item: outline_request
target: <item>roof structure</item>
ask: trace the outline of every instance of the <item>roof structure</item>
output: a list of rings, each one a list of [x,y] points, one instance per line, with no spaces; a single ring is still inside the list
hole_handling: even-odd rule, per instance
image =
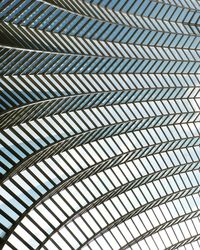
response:
[[[6,250],[66,250],[73,249],[96,250],[116,250],[120,249],[145,250],[200,250],[200,95],[200,2],[196,0],[1,0],[0,4],[0,80],[1,84],[0,103],[1,148],[0,187],[1,198],[0,233],[1,249]]]

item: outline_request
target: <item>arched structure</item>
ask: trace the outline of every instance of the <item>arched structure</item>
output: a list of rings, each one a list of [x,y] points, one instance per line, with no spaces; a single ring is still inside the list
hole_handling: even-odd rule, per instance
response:
[[[179,250],[200,249],[200,107],[200,4],[198,0],[21,0],[2,0],[0,4],[0,65],[1,87],[0,101],[1,151],[1,196],[0,237],[2,250],[59,250],[63,249],[106,250],[128,249],[139,250]]]

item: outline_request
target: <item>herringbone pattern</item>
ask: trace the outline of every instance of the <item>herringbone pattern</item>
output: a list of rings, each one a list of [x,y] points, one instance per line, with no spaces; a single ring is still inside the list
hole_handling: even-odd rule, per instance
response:
[[[0,59],[1,93],[0,97],[1,159],[1,223],[0,235],[3,250],[28,250],[32,249],[51,250],[58,249],[113,250],[122,249],[145,250],[200,249],[200,171],[200,2],[195,0],[24,0],[2,0],[0,4]]]

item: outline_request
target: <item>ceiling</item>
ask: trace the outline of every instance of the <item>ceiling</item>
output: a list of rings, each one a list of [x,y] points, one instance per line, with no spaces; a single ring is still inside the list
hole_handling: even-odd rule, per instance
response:
[[[185,250],[200,250],[200,145],[200,4],[198,0],[126,0],[3,0],[0,4],[0,74],[1,80],[0,109],[1,142],[0,233],[2,250],[27,250],[34,249],[47,250],[62,249],[107,250],[112,249],[155,250],[171,249]]]

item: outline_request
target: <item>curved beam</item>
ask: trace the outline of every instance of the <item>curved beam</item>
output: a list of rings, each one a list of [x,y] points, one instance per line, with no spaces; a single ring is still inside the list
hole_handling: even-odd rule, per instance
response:
[[[68,224],[73,220],[81,215],[90,209],[114,197],[119,195],[132,189],[148,183],[159,179],[163,177],[161,176],[167,177],[172,176],[175,174],[186,172],[189,169],[192,170],[196,168],[196,164],[193,162],[194,163],[188,164],[186,164],[174,167],[175,166],[171,167],[172,172],[169,172],[169,170],[170,169],[157,171],[151,174],[146,175],[129,182],[118,187],[111,191],[107,192],[101,196],[90,202],[80,209],[73,214],[65,220],[54,230],[48,236],[42,243],[38,248],[40,248],[57,232],[64,226]],[[200,163],[200,161],[196,162],[196,163]],[[188,165],[188,169],[185,167]],[[191,166],[194,164],[194,167]],[[175,173],[174,169],[176,169]]]
[[[158,54],[152,54],[150,48],[156,47],[151,45],[147,46],[140,44],[128,46],[128,44],[117,41],[108,41],[105,45],[101,40],[97,39],[90,39],[88,42],[88,38],[77,36],[63,34],[55,32],[49,31],[40,30],[40,33],[44,40],[46,39],[46,44],[49,46],[42,46],[38,41],[28,48],[20,48],[20,44],[16,47],[2,45],[2,49],[3,48],[11,50],[30,52],[43,54],[45,53],[54,55],[67,56],[81,56],[95,58],[95,57],[107,59],[111,58],[120,59],[139,59],[148,60],[148,59],[160,61],[169,61],[167,60],[176,61],[188,61],[192,62],[193,60],[189,60],[184,54],[184,50],[188,52],[192,55],[197,55],[195,50],[190,50],[186,47],[179,47],[181,48],[174,47],[173,49],[178,52],[172,56],[174,56],[173,60],[166,52],[169,51],[170,53],[170,48],[163,47],[161,46],[157,46]],[[21,26],[8,22],[4,22],[2,25],[5,31],[11,27],[15,32],[20,31]],[[56,44],[52,47],[47,35],[50,35],[56,39],[58,34],[60,35],[60,40],[64,46],[60,47]],[[25,42],[30,32],[33,36],[37,34],[38,30],[29,27],[23,30],[24,33],[23,36]],[[77,42],[82,44],[82,47],[77,47],[75,49],[67,43],[68,39],[73,40],[77,40]],[[136,49],[140,50],[139,56],[133,51]],[[91,50],[83,50],[83,47],[87,47]],[[115,53],[109,53],[109,49],[115,51]],[[196,58],[194,61],[199,61]],[[195,36],[199,36],[196,33]],[[161,55],[164,53],[164,57]],[[182,54],[182,56],[179,55]]]
[[[181,7],[188,10],[196,10],[196,8],[192,8],[187,6],[188,7],[186,7],[182,5],[181,4],[181,2],[172,2],[168,1],[168,2],[164,4],[177,7]],[[152,0],[150,1],[158,3],[161,1],[157,0]],[[184,2],[182,3],[183,4],[184,4]]]
[[[165,249],[168,250],[174,250],[178,248],[176,247],[180,247],[186,245],[188,243],[190,243],[196,241],[200,239],[200,234],[196,234],[198,235],[192,236],[191,237],[177,243],[172,245],[173,246],[171,246]]]
[[[119,134],[123,132],[125,134],[129,132],[141,130],[140,125],[140,121],[145,121],[142,129],[147,129],[157,127],[161,127],[165,120],[161,120],[159,125],[151,125],[155,119],[160,116],[153,116],[153,117],[137,119],[138,120],[130,120],[127,122],[121,122],[97,128],[91,129],[89,131],[81,132],[67,138],[63,138],[56,142],[50,143],[46,146],[30,154],[23,159],[17,164],[16,163],[15,168],[10,168],[3,176],[0,182],[1,184],[10,177],[14,175],[24,169],[30,166],[59,153],[70,149],[77,146],[82,145],[82,141],[85,136],[84,144],[97,140],[114,136]],[[170,117],[174,118],[173,115],[165,116],[161,115],[160,117],[165,118]],[[173,125],[169,121],[167,126]],[[126,123],[126,127],[122,126]],[[114,130],[110,131],[112,127]],[[180,113],[179,116],[183,116]],[[109,132],[109,136],[107,135]],[[98,131],[98,136],[97,134]],[[173,140],[169,141],[170,142]]]
[[[98,10],[97,15],[85,15],[84,12],[78,11],[78,14],[77,12],[77,8],[76,11],[68,8],[69,9],[64,8],[56,2],[56,4],[48,1],[49,0],[40,0],[40,2],[44,2],[43,3],[48,5],[53,6],[57,9],[58,9],[64,12],[68,12],[72,14],[77,16],[77,15],[85,18],[93,20],[94,17],[98,22],[105,23],[105,22],[116,25],[122,25],[125,27],[135,28],[146,29],[153,31],[165,32],[167,33],[176,34],[197,35],[191,28],[189,33],[187,28],[183,30],[187,32],[188,33],[180,33],[177,31],[176,33],[171,29],[168,28],[168,26],[164,26],[166,30],[164,30],[162,26],[159,26],[159,30],[157,25],[153,27],[156,29],[152,29],[152,23],[157,21],[157,19],[148,16],[148,20],[151,22],[151,26],[148,26],[144,27],[145,22],[144,21],[144,17],[140,15],[136,15],[135,13],[131,13],[131,14],[128,12],[116,11],[112,9],[109,9],[113,12],[111,16],[110,13],[107,9],[108,8],[104,8],[98,4],[95,4],[96,8],[98,8]],[[174,25],[178,25],[178,22],[167,20],[169,19],[159,19],[159,20],[167,22]],[[82,6],[85,4],[82,1],[81,9],[85,7],[85,11],[89,11],[91,7],[86,4],[86,6]],[[137,25],[129,18],[131,17],[135,19],[136,19]],[[99,12],[103,14],[103,18],[99,18]],[[119,18],[118,12],[120,13],[120,16],[123,15],[123,19]],[[115,17],[117,21],[112,21],[114,20],[113,16]],[[95,9],[93,8],[92,7],[93,14]],[[140,21],[140,20],[142,20],[142,26]],[[104,15],[104,12],[106,12],[106,15]],[[188,9],[183,7],[182,7],[184,9]],[[183,25],[182,21],[180,24],[182,24]],[[184,25],[187,26],[187,27],[190,25]],[[110,19],[108,17],[109,15]]]
[[[91,169],[92,167],[92,174],[95,174],[99,172],[107,169],[113,166],[112,162],[109,161],[111,160],[109,159],[114,160],[114,165],[119,164],[122,163],[123,163],[133,159],[131,158],[135,158],[136,159],[141,157],[134,157],[131,153],[131,157],[124,157],[124,154],[121,155],[117,157],[115,157],[110,158],[107,160],[100,164],[97,164],[89,168],[89,171],[83,170],[85,171],[81,171],[81,173],[71,177],[61,183],[55,188],[46,192],[44,196],[42,196],[31,205],[15,222],[16,223],[12,225],[10,229],[10,234],[7,235],[4,240],[6,241],[9,237],[12,232],[14,232],[14,231],[17,226],[28,213],[37,206],[43,202],[51,196],[58,192],[62,190],[62,189],[74,184],[75,183],[80,180],[80,176],[82,178],[86,178],[90,176],[91,174]],[[160,151],[163,152],[168,152],[171,150],[167,150],[165,151]],[[152,155],[156,153],[154,151]],[[150,155],[152,154],[148,154],[146,155]],[[124,162],[124,158],[126,159]],[[139,153],[137,152],[136,151],[137,154],[136,155]],[[197,164],[199,163],[198,161]]]
[[[49,73],[53,74],[57,72],[60,64],[63,63],[62,69],[60,69],[60,73],[71,74],[73,73],[78,74],[84,74],[88,73],[90,74],[94,73],[107,74],[119,73],[121,67],[121,73],[128,74],[133,72],[138,74],[143,73],[153,74],[154,73],[174,73],[172,67],[172,61],[174,62],[173,66],[178,68],[177,69],[176,73],[181,74],[185,73],[189,74],[195,70],[194,73],[198,73],[199,66],[199,62],[193,59],[189,60],[166,59],[136,58],[138,57],[130,58],[110,58],[87,55],[87,60],[85,60],[85,55],[68,55],[70,54],[62,55],[55,55],[51,56],[52,52],[38,52],[36,51],[31,53],[27,51],[23,51],[23,56],[18,50],[18,55],[14,60],[10,60],[6,65],[2,64],[1,73],[4,76],[10,75],[39,74],[44,74]],[[143,65],[154,62],[154,67],[149,68],[146,72]],[[22,66],[16,71],[16,62],[17,58]],[[42,55],[43,55],[42,59],[41,68],[38,67],[38,59]],[[26,66],[27,60],[27,56],[29,56],[29,62],[32,68]],[[57,60],[57,64],[56,67],[51,67],[55,60]],[[163,69],[160,69],[163,62],[167,63]],[[185,71],[189,64],[191,69]],[[48,61],[45,68],[43,67],[47,59]],[[166,71],[166,68],[170,66],[170,70]],[[17,51],[16,49],[10,49],[10,51]],[[68,67],[71,62],[73,66]],[[100,63],[101,67],[97,68]],[[184,68],[180,69],[184,64]],[[36,55],[38,58],[35,59]],[[127,65],[129,66],[127,69]]]
[[[200,191],[200,187],[199,185],[197,186],[193,186],[193,187],[175,192],[172,194],[161,197],[138,208],[120,217],[120,218],[109,224],[105,227],[96,233],[86,241],[78,248],[76,249],[78,250],[82,249],[82,248],[100,235],[106,232],[112,228],[134,216],[140,214],[140,213],[145,211],[149,208],[152,208],[156,206],[158,204],[156,203],[162,204],[166,203],[168,201],[176,199],[176,198],[185,197],[188,193],[192,194],[197,193]]]
[[[200,211],[196,210],[198,211],[192,211],[181,216],[179,216],[175,218],[165,222],[166,223],[159,224],[158,226],[154,227],[146,232],[142,234],[126,244],[126,245],[120,248],[120,250],[124,250],[131,246],[135,246],[133,245],[136,244],[141,240],[145,239],[147,237],[151,236],[155,233],[157,233],[162,230],[172,226],[179,223],[180,222],[182,222],[188,219],[188,218],[190,219],[198,217],[200,215]]]
[[[6,46],[2,45],[1,47],[8,50],[12,50],[30,52],[34,53],[47,54],[55,55],[68,56],[84,57],[88,58],[89,57],[94,58],[111,59],[136,59],[149,60],[149,57],[140,57],[134,56],[136,57],[126,56],[115,56],[99,54],[89,54],[79,53],[73,52],[73,53],[66,50],[67,51],[53,51],[47,48],[47,49],[38,48],[37,50],[33,48],[29,48],[29,49],[17,47]],[[176,61],[178,60],[167,58],[169,59],[162,59],[154,57],[158,61]],[[188,59],[189,60],[182,59],[177,61],[190,62],[197,62],[197,60],[192,61]],[[4,26],[13,26],[13,24],[5,21]],[[17,29],[22,26],[14,25],[14,27],[16,30],[17,32]],[[29,28],[29,32],[34,31],[34,29]],[[52,33],[47,31],[44,33]],[[85,41],[84,37],[83,40],[84,41]],[[35,33],[31,34],[34,35],[34,34]],[[26,39],[26,37],[23,38]]]
[[[34,120],[45,117],[72,111],[88,109],[90,110],[93,108],[112,106],[116,105],[132,103],[134,100],[134,103],[143,103],[141,96],[145,93],[141,93],[138,98],[138,95],[133,99],[132,95],[129,99],[130,100],[120,101],[114,97],[116,92],[116,97],[119,93],[132,92],[137,95],[137,90],[131,91],[124,90],[124,91],[103,91],[97,94],[95,93],[82,94],[69,96],[61,97],[45,100],[35,102],[4,111],[0,115],[2,122],[0,122],[0,130],[6,129],[19,124],[22,123]],[[162,98],[158,98],[154,99],[149,98],[144,102],[147,103],[153,101],[172,100],[180,100],[191,99],[189,98],[172,98],[168,97],[167,99]],[[102,102],[105,100],[114,98],[111,102],[110,100],[104,104],[99,104],[98,98],[102,98]],[[82,105],[86,99],[92,97],[92,103],[87,103]],[[50,110],[45,108],[47,104],[54,107]],[[154,92],[154,95],[157,90],[153,89],[151,94],[151,90],[147,90],[150,95]],[[179,114],[199,113],[194,111],[195,112],[182,112]],[[158,90],[158,94],[162,94],[159,88]],[[66,99],[66,104],[62,102]],[[60,110],[62,106],[62,111]],[[191,100],[194,100],[192,97]],[[196,97],[195,100],[198,100]],[[76,104],[79,103],[79,106]]]
[[[37,152],[35,152],[29,155],[15,166],[15,168],[11,168],[2,178],[1,183],[5,182],[7,179],[26,168],[52,156],[64,151],[65,151],[83,144],[80,141],[80,139],[88,135],[90,135],[90,136],[89,140],[88,137],[84,140],[84,144],[91,142],[94,138],[94,140],[98,140],[104,138],[108,138],[114,136],[108,136],[102,137],[101,134],[97,137],[96,134],[93,139],[90,139],[92,133],[97,133],[94,129],[91,134],[91,130],[88,132],[82,133],[78,135],[72,136],[67,139],[64,139],[58,142],[52,143],[54,144],[41,149]],[[196,142],[192,142],[194,146],[197,142],[199,138],[200,140],[199,136],[191,136],[193,137],[182,138],[173,140],[169,140],[166,142],[154,143],[154,147],[159,145],[163,147],[172,144],[179,141],[180,142],[190,141],[192,138],[197,140]],[[145,149],[149,148],[149,150],[152,150],[153,145],[143,146],[139,149]],[[136,151],[140,148],[136,148],[133,150],[129,150],[128,154],[134,151]],[[122,133],[124,134],[128,133],[126,132],[127,133]],[[76,139],[76,141],[73,140]],[[99,130],[102,132],[100,129]]]

